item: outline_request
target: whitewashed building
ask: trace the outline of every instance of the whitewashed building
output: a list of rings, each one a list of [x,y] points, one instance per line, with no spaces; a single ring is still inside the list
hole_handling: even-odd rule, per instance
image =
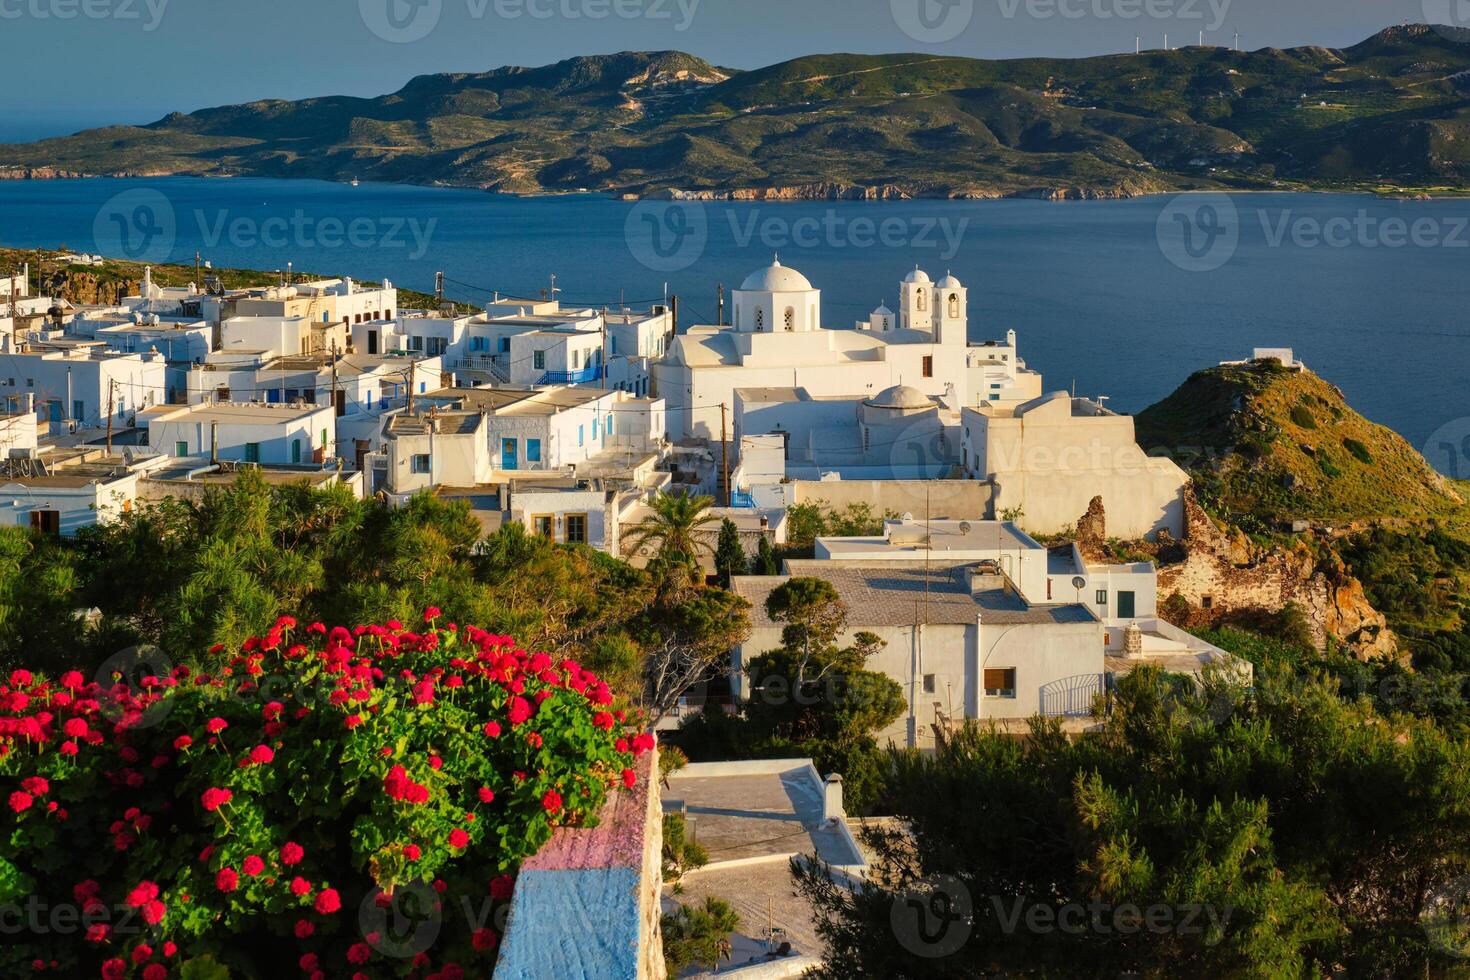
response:
[[[331,406],[218,403],[206,403],[158,407],[138,413],[138,426],[147,430],[148,445],[157,453],[173,457],[202,456],[236,462],[298,465],[325,462],[331,445],[334,416]]]

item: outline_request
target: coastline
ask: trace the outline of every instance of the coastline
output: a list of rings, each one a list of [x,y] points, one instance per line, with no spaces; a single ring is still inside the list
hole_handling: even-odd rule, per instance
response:
[[[1282,194],[1295,193],[1360,195],[1413,202],[1470,198],[1470,187],[1410,186],[1325,185],[1304,182],[1272,187],[1251,186],[1237,187],[1221,183],[1177,188],[1065,184],[1007,188],[917,188],[901,184],[853,185],[828,182],[745,188],[712,188],[691,190],[670,187],[635,191],[607,188],[545,189],[517,192],[472,183],[358,180],[360,185],[475,191],[519,200],[558,199],[581,197],[627,201],[666,201],[767,204],[830,201],[870,202],[1039,200],[1059,203],[1170,197],[1188,194]],[[179,178],[246,180],[255,179],[297,180],[349,185],[351,179],[311,176],[285,176],[247,173],[121,172],[94,174],[49,167],[35,168],[0,168],[0,183],[29,181],[170,179]]]

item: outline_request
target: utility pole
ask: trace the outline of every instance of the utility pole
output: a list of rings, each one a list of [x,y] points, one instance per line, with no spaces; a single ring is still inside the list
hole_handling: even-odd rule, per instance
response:
[[[724,506],[728,508],[731,504],[731,495],[728,452],[728,444],[726,440],[726,421],[727,405],[723,401],[720,406],[721,414],[721,438],[722,460],[722,478],[724,490]]]
[[[110,456],[112,452],[112,439],[114,404],[114,400],[116,384],[116,379],[109,379],[106,436],[106,452]]]
[[[331,348],[331,397],[333,425],[333,439],[332,443],[333,455],[338,455],[339,437],[339,418],[341,413],[338,400],[339,395],[338,382],[337,355],[337,344],[333,340]]]
[[[435,273],[435,291],[436,311],[443,308],[444,300],[444,273],[441,271]]]
[[[600,378],[600,387],[606,389],[607,385],[608,369],[607,336],[607,309],[603,310],[601,329]]]
[[[724,284],[720,283],[718,287],[718,303],[717,326],[724,327],[725,303],[725,291]]]
[[[671,318],[672,334],[677,337],[679,316],[678,315],[678,296],[675,294],[669,297],[669,307]]]
[[[202,256],[199,250],[196,250],[195,259],[195,272],[196,270],[195,281],[196,287],[203,289],[203,284],[201,274],[201,268]]]

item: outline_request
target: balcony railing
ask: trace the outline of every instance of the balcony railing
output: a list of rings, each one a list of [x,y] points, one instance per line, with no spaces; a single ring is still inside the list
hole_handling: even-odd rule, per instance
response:
[[[596,380],[600,375],[600,368],[596,366],[589,366],[576,371],[559,372],[553,371],[547,371],[535,382],[538,386],[554,384],[584,384]]]

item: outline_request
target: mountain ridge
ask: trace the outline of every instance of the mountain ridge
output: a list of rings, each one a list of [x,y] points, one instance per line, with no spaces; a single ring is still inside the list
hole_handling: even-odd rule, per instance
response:
[[[1194,189],[1343,188],[1470,190],[1470,32],[1416,25],[1390,28],[1348,48],[1307,47],[1246,52],[1199,47],[1074,59],[1023,58],[997,61],[924,54],[815,54],[748,71],[724,68],[679,50],[571,57],[549,65],[415,76],[388,95],[256,101],[168,115],[142,126],[111,126],[29,144],[0,145],[0,175],[257,176],[376,180],[477,187],[514,194],[591,190],[634,196],[689,194],[710,197],[1111,197]]]

